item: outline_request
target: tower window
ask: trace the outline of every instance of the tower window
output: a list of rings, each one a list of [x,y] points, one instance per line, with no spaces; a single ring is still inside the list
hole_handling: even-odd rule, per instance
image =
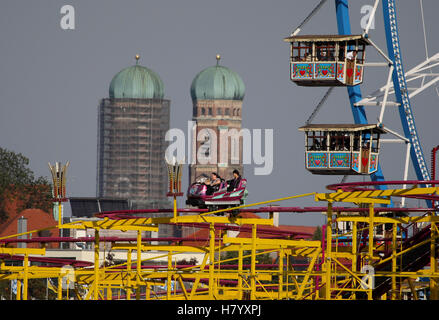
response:
[[[201,108],[201,115],[205,115],[205,108]]]
[[[222,110],[223,109],[219,108],[217,110],[217,115],[222,115]]]
[[[208,108],[208,115],[213,115],[213,112],[212,108]]]
[[[230,110],[231,109],[227,108],[225,110],[225,115],[229,116],[230,114]]]

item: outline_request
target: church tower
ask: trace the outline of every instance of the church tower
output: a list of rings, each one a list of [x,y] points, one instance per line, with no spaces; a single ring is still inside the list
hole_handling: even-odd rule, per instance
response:
[[[245,92],[245,86],[240,76],[232,70],[220,64],[220,56],[217,54],[217,64],[207,68],[198,73],[192,83],[190,91],[193,103],[193,120],[196,124],[192,136],[192,163],[189,168],[189,180],[192,184],[199,175],[204,174],[210,176],[210,172],[217,172],[223,179],[232,179],[232,171],[236,169],[243,173],[242,156],[242,138],[238,135],[241,129],[243,99]]]

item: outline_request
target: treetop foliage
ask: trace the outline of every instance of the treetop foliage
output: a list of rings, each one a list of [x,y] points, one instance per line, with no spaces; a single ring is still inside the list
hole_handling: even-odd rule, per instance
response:
[[[4,222],[9,217],[6,209],[6,205],[8,201],[18,200],[16,210],[19,212],[25,209],[31,208],[40,209],[49,213],[52,205],[51,198],[51,186],[48,180],[44,177],[35,178],[34,172],[28,167],[29,163],[29,159],[20,153],[16,153],[0,147],[0,223]]]

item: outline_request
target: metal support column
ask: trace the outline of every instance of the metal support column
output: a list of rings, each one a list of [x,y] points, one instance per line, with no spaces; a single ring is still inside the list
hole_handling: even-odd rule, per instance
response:
[[[138,230],[137,233],[137,261],[136,270],[136,300],[140,300],[140,290],[141,270],[141,230]]]
[[[250,299],[253,300],[256,298],[256,243],[257,229],[257,225],[253,223],[252,228],[252,240],[251,245],[252,243],[251,250],[251,277],[250,281],[251,285],[251,292]]]
[[[131,277],[132,259],[132,250],[130,249],[128,249],[127,256],[127,281],[126,298],[127,300],[131,300],[131,291],[132,293],[131,284]]]
[[[28,254],[25,254],[24,259],[24,263],[23,261],[24,267],[23,286],[23,300],[27,300],[28,296],[28,277],[29,263]]]
[[[210,224],[209,233],[210,238],[209,241],[209,300],[213,300],[214,298],[214,268],[215,254],[214,249],[215,233],[214,224],[212,223]]]
[[[397,265],[397,256],[396,258],[397,250],[397,229],[398,225],[399,224],[395,223],[393,224],[392,233],[392,283],[392,288],[391,299],[393,300],[397,300],[397,281],[396,277]]]
[[[327,217],[326,240],[326,246],[327,244],[325,256],[326,258],[325,265],[326,263],[326,293],[325,297],[326,301],[331,299],[331,269],[332,247],[332,214],[333,216],[332,203],[328,201]]]
[[[437,234],[436,223],[432,221],[430,226],[431,230],[430,253],[430,272],[434,275],[437,271],[436,248],[436,243],[437,239],[436,238]],[[430,300],[437,300],[439,299],[438,295],[438,291],[437,278],[433,277],[430,277]],[[434,213],[431,213],[432,218],[434,215]]]
[[[94,286],[93,299],[98,301],[99,297],[99,248],[100,244],[99,233],[99,229],[97,228],[95,229],[94,250],[94,275],[95,279],[94,280]]]

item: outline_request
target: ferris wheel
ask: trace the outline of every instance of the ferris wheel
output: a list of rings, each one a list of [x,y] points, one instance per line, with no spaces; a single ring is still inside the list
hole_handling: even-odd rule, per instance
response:
[[[335,7],[338,31],[337,35],[304,36],[299,34],[303,26],[320,10],[327,0],[322,0],[285,41],[291,43],[291,80],[300,86],[324,86],[329,88],[308,119],[305,126],[299,129],[306,132],[306,154],[305,167],[314,174],[336,174],[343,175],[343,181],[351,174],[369,175],[372,181],[385,181],[383,171],[378,162],[379,148],[380,144],[386,142],[404,143],[407,147],[402,180],[407,180],[410,161],[419,181],[431,180],[417,129],[410,99],[426,89],[436,85],[439,80],[439,76],[432,71],[439,63],[439,53],[429,57],[424,18],[423,0],[419,0],[424,35],[425,53],[426,59],[405,73],[404,69],[402,50],[400,46],[397,21],[397,9],[395,0],[375,0],[367,24],[360,35],[352,35],[349,14],[349,0],[335,0]],[[331,93],[335,86],[346,86],[355,125],[350,126],[310,124]],[[364,97],[361,91],[361,85],[363,81],[364,67],[377,66],[388,70],[387,81],[383,86]],[[387,53],[375,43],[368,33],[370,29],[380,2],[382,7],[387,48]],[[397,106],[403,132],[399,133],[383,125],[385,111],[387,106]],[[376,106],[380,108],[378,121],[375,126],[369,123],[366,113],[366,106]],[[373,47],[382,58],[384,62],[366,62],[366,47]],[[384,139],[379,137],[381,132],[393,135],[395,139]],[[376,188],[383,189],[387,187],[383,184],[377,184]],[[421,82],[419,86],[413,86],[416,81]],[[435,92],[439,95],[437,87]]]

